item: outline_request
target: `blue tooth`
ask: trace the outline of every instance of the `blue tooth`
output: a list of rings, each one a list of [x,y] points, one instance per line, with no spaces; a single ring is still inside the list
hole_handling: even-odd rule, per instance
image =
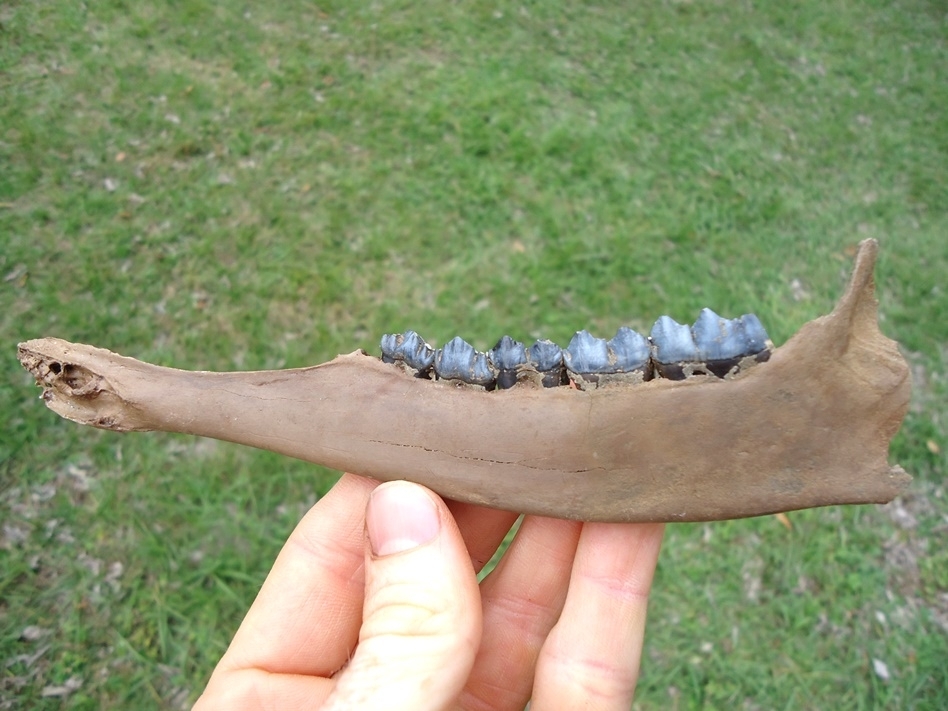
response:
[[[698,349],[698,356],[701,361],[717,361],[733,359],[745,355],[746,342],[745,329],[739,319],[724,319],[710,309],[703,308],[693,327],[694,339]]]
[[[543,340],[538,340],[530,347],[528,356],[529,361],[533,363],[537,371],[542,373],[551,371],[563,367],[563,352],[561,348],[551,341],[545,339]]]
[[[383,362],[392,363],[396,361],[396,352],[401,334],[384,334],[382,337],[380,346],[381,350],[381,355]]]
[[[756,315],[752,314],[746,314],[737,319],[743,326],[745,342],[746,344],[742,355],[755,355],[767,349],[769,339],[765,329]]]
[[[616,372],[629,372],[646,369],[650,356],[650,349],[647,339],[642,335],[628,327],[620,327],[613,338],[607,343],[610,353],[614,359]]]
[[[439,378],[443,379],[458,380],[468,383],[487,386],[493,381],[493,374],[488,363],[486,354],[477,352],[471,345],[459,337],[455,337],[442,348],[437,350],[435,356],[435,370]]]
[[[470,376],[466,381],[471,383],[488,387],[494,382],[495,377],[489,363],[487,354],[482,352],[476,352]]]
[[[604,339],[593,337],[586,329],[575,333],[563,355],[567,368],[574,373],[587,374],[613,372],[610,367],[607,343]]]
[[[416,332],[410,330],[405,332],[402,341],[396,349],[395,356],[402,359],[408,366],[420,372],[424,371],[430,368],[434,362],[435,352]]]
[[[655,347],[655,359],[661,363],[694,362],[698,360],[698,352],[690,326],[679,324],[669,316],[665,315],[659,318],[652,327],[650,338]]]
[[[487,354],[493,366],[499,370],[512,370],[525,363],[527,359],[525,347],[523,343],[516,341],[505,334]]]
[[[435,369],[438,376],[443,379],[462,379],[472,370],[476,352],[472,346],[459,337],[455,337],[441,348],[437,349],[435,357]]]

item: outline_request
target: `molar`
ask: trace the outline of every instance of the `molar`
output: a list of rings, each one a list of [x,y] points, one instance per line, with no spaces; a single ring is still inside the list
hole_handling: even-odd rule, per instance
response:
[[[759,319],[755,314],[745,314],[737,320],[742,324],[746,341],[746,347],[742,355],[748,356],[757,355],[770,350],[773,346],[766,331]]]
[[[706,307],[701,312],[693,328],[694,337],[698,347],[700,357],[710,371],[720,378],[738,372],[743,368],[756,362],[766,361],[769,357],[769,340],[758,318],[750,313],[736,319],[724,319]],[[750,356],[754,359],[745,362]]]
[[[642,335],[628,327],[620,327],[613,338],[607,344],[611,354],[614,354],[616,372],[630,372],[637,371],[648,372],[651,353],[647,339]]]
[[[747,341],[743,324],[737,319],[724,319],[709,308],[703,308],[693,327],[694,340],[698,350],[698,358],[703,361],[717,361],[731,359],[748,354],[744,352],[747,347]]]
[[[608,341],[608,346],[610,358],[614,363],[615,372],[617,375],[616,380],[627,382],[642,382],[652,379],[652,372],[651,349],[647,339],[642,335],[628,327],[620,327],[613,338]]]
[[[439,379],[460,381],[469,384],[482,386],[489,390],[494,388],[495,376],[485,353],[476,351],[471,345],[459,337],[455,337],[442,348],[436,349],[434,357],[434,369]]]
[[[679,323],[667,315],[663,315],[657,319],[650,332],[650,340],[652,344],[652,358],[657,370],[662,377],[675,380],[685,379],[686,374],[682,364],[689,363],[697,363],[699,359],[698,349],[690,327]]]
[[[594,337],[585,330],[577,332],[574,336],[564,354],[566,366],[574,381],[582,389],[589,389],[616,382],[632,383],[645,381],[651,378],[650,350],[648,342],[642,335],[627,327],[620,327],[613,338],[608,341]]]
[[[563,358],[567,369],[576,384],[583,390],[588,384],[594,387],[599,382],[598,374],[614,372],[610,358],[608,346],[604,339],[594,337],[587,330],[582,330],[575,333],[568,346],[563,352]]]

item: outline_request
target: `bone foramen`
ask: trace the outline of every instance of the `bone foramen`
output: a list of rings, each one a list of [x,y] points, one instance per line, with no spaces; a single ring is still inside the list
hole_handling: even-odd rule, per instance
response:
[[[606,344],[581,332],[565,351],[547,340],[528,347],[506,338],[482,355],[460,340],[438,353],[412,332],[383,338],[383,351],[399,368],[358,351],[315,367],[278,371],[220,373],[184,371],[147,364],[106,350],[49,338],[20,343],[17,356],[44,389],[43,399],[56,413],[78,422],[114,430],[164,430],[207,436],[254,446],[379,479],[410,479],[450,498],[508,510],[583,520],[610,521],[692,521],[736,518],[831,504],[885,503],[895,497],[911,479],[901,468],[887,464],[888,446],[907,412],[910,390],[908,368],[895,343],[879,332],[872,274],[878,244],[871,240],[861,243],[849,287],[832,313],[806,324],[783,346],[743,356],[711,347],[700,335],[713,316],[702,314],[688,335],[664,321],[671,336],[663,341],[653,330],[648,359],[661,377],[583,390],[549,386],[617,375],[580,372],[607,368],[642,351],[640,337],[621,330]],[[767,342],[754,317],[743,316],[744,344]],[[497,392],[454,384],[485,375],[496,382]],[[439,369],[461,377],[430,381],[414,375]],[[665,364],[673,377],[726,372],[674,381],[660,371]],[[767,362],[745,369],[745,359],[757,360],[766,352]]]

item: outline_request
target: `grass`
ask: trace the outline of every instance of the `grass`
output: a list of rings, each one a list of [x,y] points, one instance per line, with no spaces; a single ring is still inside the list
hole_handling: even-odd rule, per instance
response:
[[[483,349],[503,333],[565,341],[580,327],[607,335],[622,323],[645,329],[662,312],[688,322],[706,304],[727,315],[756,311],[777,343],[832,306],[844,284],[855,242],[870,235],[883,244],[877,275],[884,331],[901,343],[914,371],[915,400],[891,455],[917,478],[909,495],[889,507],[833,508],[790,514],[791,531],[772,518],[670,527],[658,574],[636,709],[948,708],[948,555],[945,550],[948,371],[948,119],[948,58],[943,7],[932,2],[751,4],[665,3],[539,4],[282,3],[267,7],[230,2],[12,2],[0,7],[0,336],[4,350],[0,420],[0,708],[182,708],[199,693],[295,520],[334,481],[334,473],[257,451],[169,435],[122,436],[78,428],[47,413],[13,355],[17,340],[51,334],[180,367],[227,369],[308,365],[360,347],[375,351],[381,333],[414,328],[436,343],[460,333]]]

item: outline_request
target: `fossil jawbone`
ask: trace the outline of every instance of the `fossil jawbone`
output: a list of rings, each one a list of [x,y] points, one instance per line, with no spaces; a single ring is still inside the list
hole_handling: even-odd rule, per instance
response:
[[[20,343],[18,357],[43,388],[46,405],[65,418],[106,429],[175,431],[242,443],[382,480],[405,479],[419,482],[449,498],[515,511],[591,521],[694,521],[730,519],[832,504],[886,503],[912,480],[900,467],[887,464],[888,446],[906,413],[910,392],[909,371],[895,344],[878,331],[872,272],[878,245],[869,239],[860,245],[850,286],[832,313],[806,324],[765,363],[729,380],[701,376],[682,381],[656,380],[641,384],[587,391],[522,387],[490,393],[412,377],[359,351],[313,367],[290,370],[223,373],[182,371],[148,364],[101,349],[50,338]]]

